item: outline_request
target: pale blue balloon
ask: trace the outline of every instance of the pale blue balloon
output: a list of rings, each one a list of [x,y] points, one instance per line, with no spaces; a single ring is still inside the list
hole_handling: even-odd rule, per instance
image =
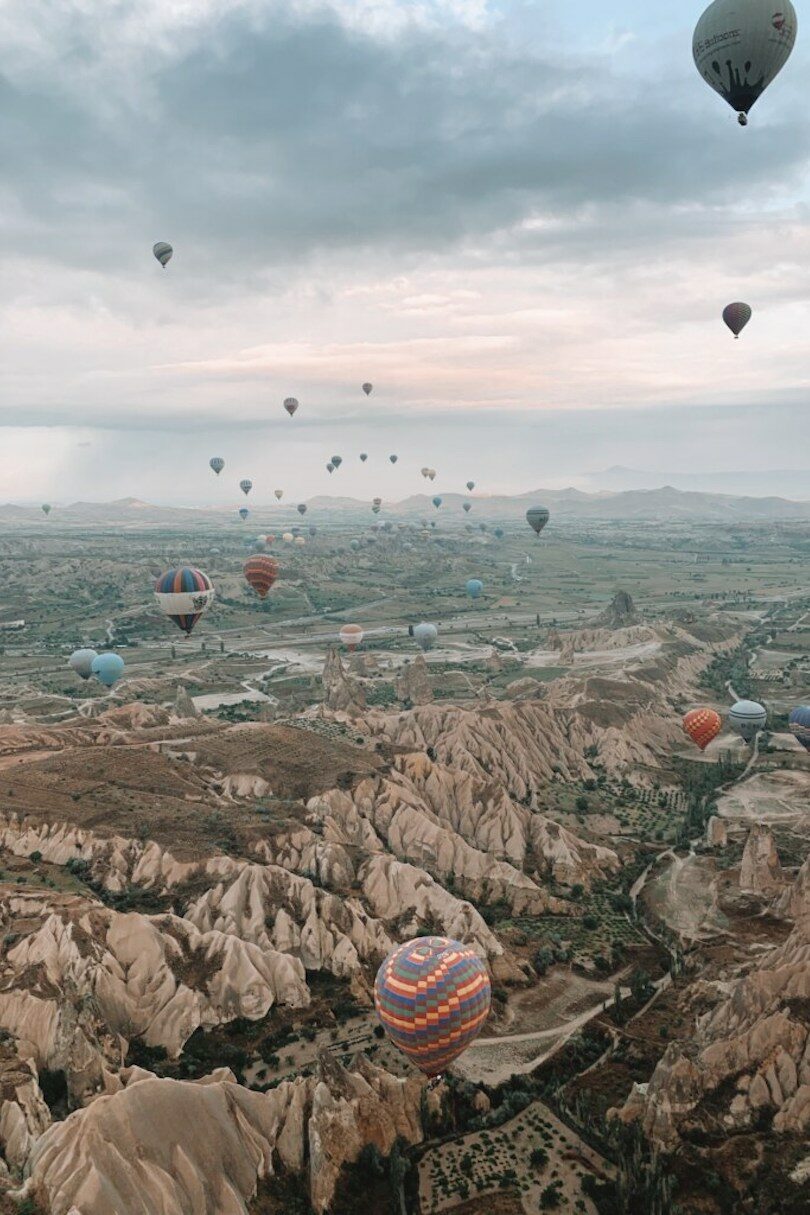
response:
[[[117,654],[112,652],[104,652],[96,656],[91,665],[92,672],[105,687],[112,687],[121,677],[125,668],[124,660]]]

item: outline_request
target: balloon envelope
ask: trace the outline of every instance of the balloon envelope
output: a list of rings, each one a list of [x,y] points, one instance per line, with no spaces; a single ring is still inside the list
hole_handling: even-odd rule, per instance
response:
[[[92,673],[105,687],[112,687],[121,677],[126,665],[119,655],[111,652],[105,652],[96,655],[91,664]]]
[[[348,649],[353,651],[362,641],[364,633],[362,627],[356,624],[346,624],[340,628],[339,636],[341,641]]]
[[[297,399],[292,397],[284,399],[283,406],[287,413],[292,417],[299,407],[299,403]]]
[[[339,455],[333,455],[330,461],[335,468],[339,468],[342,463],[342,457]]]
[[[690,711],[683,718],[683,730],[701,750],[705,750],[709,744],[720,732],[722,728],[722,720],[719,714],[713,709],[704,707]]]
[[[447,938],[426,937],[411,941],[392,951],[380,967],[375,982],[375,1008],[379,1019],[388,1036],[423,1073],[432,1077],[441,1075],[478,1035],[488,1017],[491,1000],[491,985],[484,963],[471,948]]]
[[[547,524],[550,518],[550,513],[546,507],[533,507],[528,510],[526,514],[526,518],[529,524],[534,531],[539,536]]]
[[[469,480],[466,484],[467,489],[471,492],[473,491],[475,487],[475,483]]]
[[[426,652],[430,650],[436,642],[438,635],[438,630],[435,624],[427,622],[423,622],[413,627],[412,635],[422,651]]]
[[[477,599],[483,592],[484,587],[483,582],[479,579],[470,579],[466,585],[466,589],[469,596],[473,599]]]
[[[739,114],[741,124],[745,126],[747,113],[787,62],[795,44],[797,29],[796,13],[791,0],[714,0],[699,19],[693,36],[693,55],[696,67],[707,83]]]
[[[791,713],[789,719],[789,725],[791,730],[794,735],[806,750],[810,751],[810,706],[806,705],[795,708]]]
[[[729,712],[728,719],[732,729],[747,742],[752,742],[757,733],[763,729],[767,721],[767,710],[759,703],[748,700],[744,700],[736,703]]]
[[[360,460],[365,463],[367,461],[368,457],[367,453],[361,453],[360,456]]]
[[[370,395],[373,389],[373,385],[368,382],[362,384],[362,389],[366,396]]]
[[[303,503],[299,503],[296,508],[297,512],[302,516],[306,514],[307,510],[307,504]]]
[[[741,302],[735,302],[727,306],[723,312],[723,320],[737,340],[740,334],[752,317],[752,310],[748,304]]]
[[[166,242],[160,242],[156,243],[153,247],[153,253],[155,257],[164,268],[172,258],[173,254],[173,249],[171,245]]]
[[[239,509],[238,514],[244,522],[249,516],[250,512],[248,508],[243,507]]]
[[[281,489],[274,490],[274,495],[277,501],[280,501],[283,496],[283,490]]]
[[[214,588],[208,576],[196,568],[187,566],[167,569],[158,579],[155,586],[155,599],[160,610],[178,625],[180,629],[188,635],[204,612],[208,610],[215,596]]]
[[[252,488],[252,483],[249,479],[245,479],[240,482],[240,487],[245,495],[249,494]]]
[[[41,508],[46,517],[51,513],[52,508],[50,504],[44,503]]]
[[[225,465],[224,459],[217,457],[215,457],[209,460],[209,467],[214,471],[216,475],[219,475],[223,469]]]
[[[396,454],[392,454],[389,456],[389,460],[392,465],[397,463],[398,459],[398,457]]]
[[[71,668],[74,672],[84,680],[88,680],[92,673],[92,663],[98,655],[96,651],[92,649],[83,648],[75,650],[68,660]]]
[[[442,506],[442,498],[437,496],[432,499],[432,502],[435,508],[438,509]]]
[[[274,584],[278,576],[279,570],[278,562],[270,556],[256,556],[251,558],[244,564],[244,574],[248,583],[261,599],[265,599],[267,594]]]

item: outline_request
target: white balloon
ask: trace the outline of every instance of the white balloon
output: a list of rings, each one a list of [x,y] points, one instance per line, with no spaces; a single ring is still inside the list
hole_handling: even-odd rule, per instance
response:
[[[748,111],[784,66],[794,47],[797,33],[797,16],[791,0],[714,0],[698,21],[693,38],[693,56],[698,70],[710,86],[726,100],[738,114],[741,125],[746,125]]]

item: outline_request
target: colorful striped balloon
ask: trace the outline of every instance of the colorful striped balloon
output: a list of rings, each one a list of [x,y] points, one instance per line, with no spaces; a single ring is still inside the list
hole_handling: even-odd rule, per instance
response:
[[[715,739],[722,729],[722,720],[719,714],[713,709],[704,707],[690,711],[683,717],[683,727],[685,732],[702,751]]]
[[[265,598],[277,579],[279,571],[279,566],[276,560],[267,556],[257,556],[249,558],[243,567],[246,580],[261,599]]]
[[[207,575],[194,567],[180,567],[167,570],[155,582],[155,596],[159,609],[179,626],[178,627],[189,635],[200,617],[209,607],[215,596],[213,585]]]
[[[488,1016],[491,1002],[491,985],[484,963],[470,947],[443,937],[425,937],[410,941],[394,950],[380,966],[375,983],[375,1007],[381,1023],[390,1038],[417,1067],[431,1078],[441,1075],[478,1035]]]

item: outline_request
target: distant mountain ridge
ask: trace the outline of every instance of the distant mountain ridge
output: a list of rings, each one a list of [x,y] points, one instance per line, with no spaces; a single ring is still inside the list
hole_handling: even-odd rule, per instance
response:
[[[666,483],[682,491],[762,497],[774,496],[796,501],[810,501],[810,469],[774,470],[767,471],[747,470],[716,472],[653,472],[618,466],[587,475],[586,488],[592,492],[622,492],[634,490],[653,490]]]
[[[444,505],[438,513],[432,503],[433,493],[413,495],[401,501],[384,501],[384,511],[405,518],[451,518],[461,522],[461,504],[467,500],[473,503],[472,521],[477,517],[507,521],[521,517],[530,504],[546,504],[556,517],[586,520],[681,520],[699,522],[810,521],[810,503],[775,497],[738,496],[687,491],[665,486],[651,490],[587,493],[572,487],[561,490],[540,489],[517,495],[471,495],[436,491]],[[216,521],[235,512],[218,506],[180,507],[150,504],[135,498],[124,498],[108,503],[77,502],[65,507],[56,506],[47,521],[37,506],[0,505],[0,524],[41,522],[45,529],[61,522],[76,525],[186,525],[196,521]],[[312,512],[328,511],[333,515],[355,515],[368,512],[370,503],[356,498],[320,495],[307,500]],[[259,501],[251,502],[251,513],[259,519],[269,515],[281,521],[291,515],[293,508],[289,503],[281,505]]]

